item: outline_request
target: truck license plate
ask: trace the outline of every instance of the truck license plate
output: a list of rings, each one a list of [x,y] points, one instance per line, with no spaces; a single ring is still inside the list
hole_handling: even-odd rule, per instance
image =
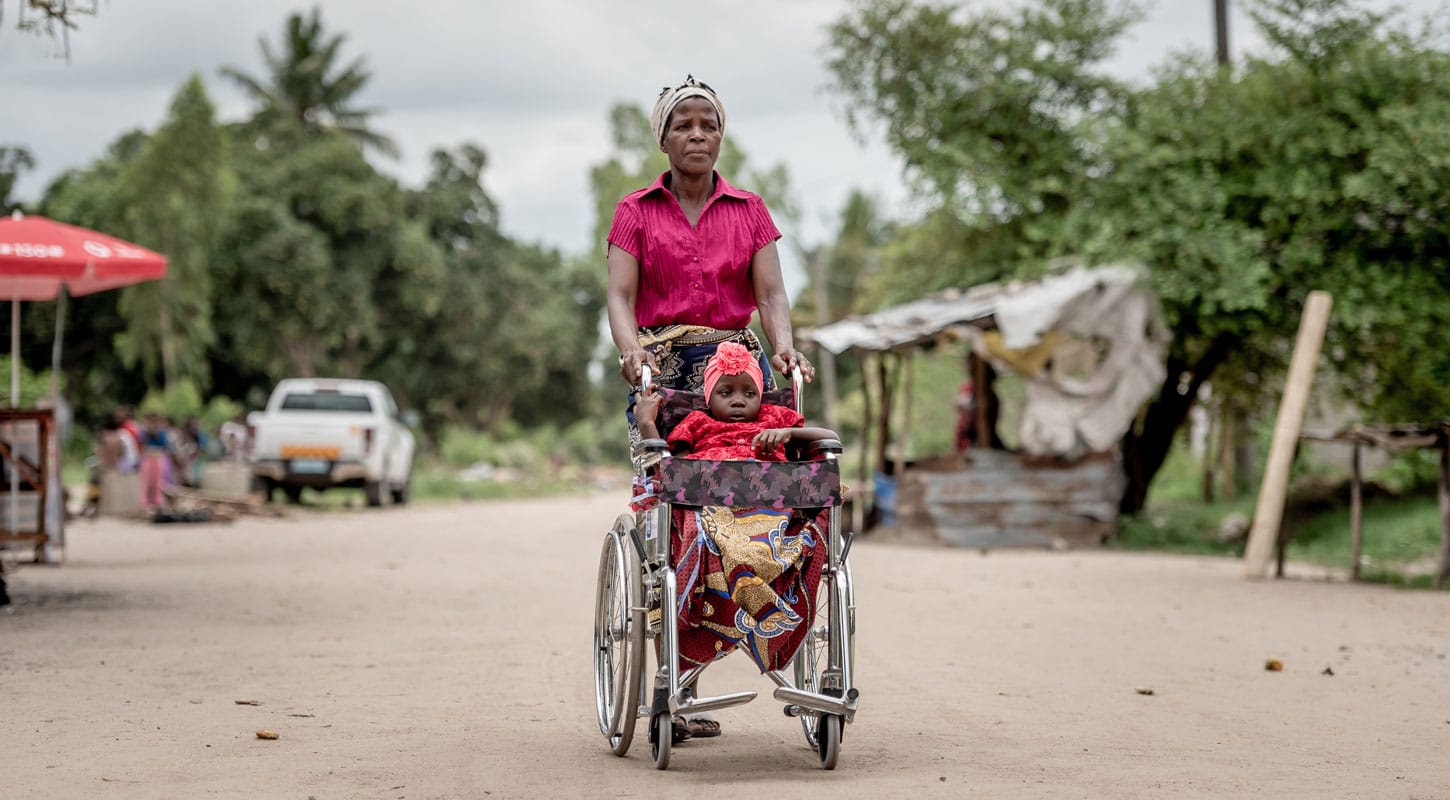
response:
[[[322,460],[293,460],[291,463],[291,472],[299,474],[320,474],[328,472],[329,468],[329,462]]]

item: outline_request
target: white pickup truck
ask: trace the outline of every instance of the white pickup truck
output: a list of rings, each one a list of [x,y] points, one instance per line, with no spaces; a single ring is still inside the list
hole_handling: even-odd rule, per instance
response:
[[[320,490],[336,487],[363,488],[369,506],[408,502],[416,441],[386,386],[378,382],[362,380],[295,378],[281,381],[273,391],[265,410],[248,416],[252,444],[251,457],[254,481],[270,501],[275,490],[280,488],[291,502],[297,502],[304,487]]]

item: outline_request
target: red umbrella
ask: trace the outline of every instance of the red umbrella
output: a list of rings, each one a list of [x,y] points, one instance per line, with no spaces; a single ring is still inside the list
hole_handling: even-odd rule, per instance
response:
[[[0,218],[0,297],[15,300],[54,300],[64,285],[70,295],[82,295],[164,277],[167,259],[159,253],[98,232],[37,216],[24,216],[18,211],[8,218]]]
[[[12,302],[11,336],[12,342],[11,406],[18,405],[19,323],[19,301],[24,300],[48,300],[57,298],[63,285],[70,295],[82,295],[165,277],[166,258],[161,254],[102,233],[37,216],[26,216],[16,210],[9,218],[0,218],[0,299],[9,298]]]
[[[11,330],[12,353],[10,406],[15,408],[19,402],[19,338],[20,300],[56,300],[63,286],[70,295],[82,295],[165,277],[166,258],[161,254],[98,232],[36,216],[28,217],[17,211],[8,218],[0,218],[0,301],[7,297],[12,301]],[[17,487],[16,471],[11,469],[9,530],[16,530],[15,513]],[[58,355],[60,318],[58,314],[57,349]]]

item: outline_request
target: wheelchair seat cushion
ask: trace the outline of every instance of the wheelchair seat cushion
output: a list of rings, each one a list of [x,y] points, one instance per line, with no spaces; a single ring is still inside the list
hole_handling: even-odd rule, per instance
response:
[[[738,508],[811,509],[842,505],[839,465],[835,460],[801,462],[721,461],[668,458],[660,463],[660,499],[673,504],[693,507],[726,506]]]

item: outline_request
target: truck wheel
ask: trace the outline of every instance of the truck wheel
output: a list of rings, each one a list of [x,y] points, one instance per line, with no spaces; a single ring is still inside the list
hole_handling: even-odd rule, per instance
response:
[[[301,503],[302,490],[302,486],[285,486],[283,490],[287,499],[290,504],[296,505]]]
[[[394,504],[401,505],[405,505],[409,502],[411,493],[411,476],[408,477],[400,487],[393,488],[391,492],[391,498]]]
[[[276,485],[272,480],[266,478],[254,477],[252,487],[253,494],[261,494],[265,503],[269,503],[273,502]]]
[[[385,483],[378,481],[366,481],[364,484],[364,491],[367,504],[370,507],[380,507],[384,505],[385,501]]]

